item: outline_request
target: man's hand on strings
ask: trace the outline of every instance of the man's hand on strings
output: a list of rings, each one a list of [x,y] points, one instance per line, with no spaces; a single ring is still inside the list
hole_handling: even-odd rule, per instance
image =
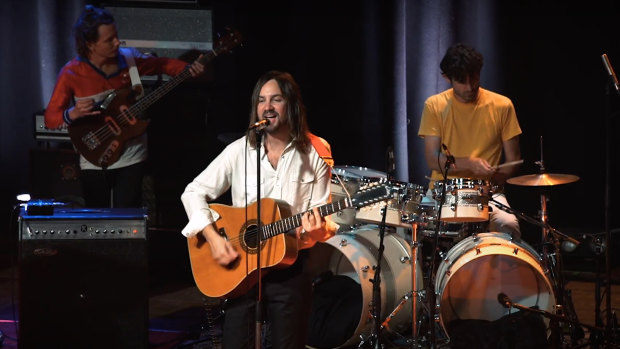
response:
[[[69,109],[69,116],[71,120],[75,120],[82,117],[92,115],[96,115],[101,113],[101,111],[97,109],[95,103],[93,99],[82,99],[76,101],[75,105]]]
[[[203,236],[205,237],[208,242],[211,249],[212,257],[219,265],[226,266],[233,262],[237,259],[239,255],[230,242],[220,235],[218,234],[213,225],[208,225],[202,232]]]
[[[192,77],[195,77],[200,75],[204,72],[205,68],[203,64],[199,62],[203,56],[202,54],[189,66],[189,70]]]

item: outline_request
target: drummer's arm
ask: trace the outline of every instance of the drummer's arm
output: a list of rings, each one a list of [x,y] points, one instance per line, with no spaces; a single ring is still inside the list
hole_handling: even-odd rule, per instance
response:
[[[520,147],[519,142],[519,136],[515,136],[503,142],[503,148],[505,163],[516,161],[521,159]],[[506,180],[514,175],[520,166],[518,164],[511,166],[506,166],[498,169],[496,173],[492,176],[492,181],[497,184],[503,184]]]
[[[473,173],[482,176],[490,176],[495,170],[490,166],[486,160],[474,157],[455,157],[455,164],[452,164],[449,170],[451,175],[457,175],[461,173]],[[424,135],[425,149],[425,156],[427,164],[431,170],[434,170],[442,172],[445,170],[446,155],[441,150],[441,138],[438,136],[434,136]]]

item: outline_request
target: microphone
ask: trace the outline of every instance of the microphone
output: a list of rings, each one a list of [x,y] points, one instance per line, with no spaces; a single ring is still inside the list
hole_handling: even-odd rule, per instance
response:
[[[248,128],[249,130],[254,129],[262,130],[263,128],[267,127],[270,123],[271,122],[267,119],[263,119],[259,121],[258,121],[253,124]]]
[[[455,164],[455,158],[452,156],[447,147],[443,142],[441,145],[445,153],[447,160],[450,164]]]
[[[618,93],[620,94],[620,85],[618,81],[618,79],[608,58],[607,54],[604,54],[601,56],[606,69],[608,73],[611,78],[615,88]]]
[[[509,297],[505,294],[503,293],[499,293],[497,296],[498,301],[503,307],[508,308],[512,307],[512,302]]]
[[[394,176],[396,168],[395,164],[394,153],[393,147],[389,146],[387,150],[387,165],[388,179],[392,179]]]

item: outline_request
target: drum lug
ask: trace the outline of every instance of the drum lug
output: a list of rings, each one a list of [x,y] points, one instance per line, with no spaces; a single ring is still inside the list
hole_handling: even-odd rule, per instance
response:
[[[363,266],[361,268],[362,273],[363,272],[369,272],[367,271],[371,268],[367,265]]]
[[[451,202],[450,207],[452,211],[456,211],[456,203],[452,203]]]
[[[405,263],[409,261],[410,260],[409,256],[404,256],[400,258],[400,262],[402,263]]]
[[[478,209],[478,211],[483,211],[484,209],[484,207],[482,203],[478,203],[477,207]]]
[[[348,241],[345,239],[341,239],[339,243],[340,248],[341,247],[344,247],[348,245]]]

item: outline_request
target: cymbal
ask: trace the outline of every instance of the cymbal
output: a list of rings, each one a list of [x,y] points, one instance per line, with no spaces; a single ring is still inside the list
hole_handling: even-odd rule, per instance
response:
[[[524,175],[507,179],[507,182],[511,184],[525,186],[551,186],[565,184],[575,182],[579,180],[578,176],[566,174],[561,174],[543,173],[541,174]]]

